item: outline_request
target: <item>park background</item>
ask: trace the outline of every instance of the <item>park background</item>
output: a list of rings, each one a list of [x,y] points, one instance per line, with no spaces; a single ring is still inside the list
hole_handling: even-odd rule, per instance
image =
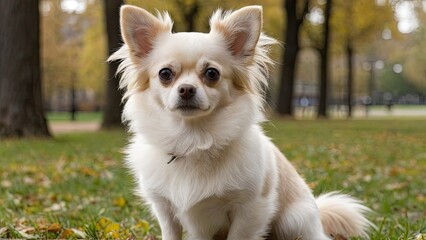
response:
[[[379,227],[370,234],[373,239],[426,239],[426,191],[424,185],[426,171],[426,0],[305,0],[225,1],[177,0],[155,1],[129,0],[125,3],[143,7],[152,12],[167,10],[174,21],[174,31],[209,31],[208,19],[216,8],[234,9],[253,4],[262,5],[264,10],[264,32],[280,41],[282,45],[274,48],[271,55],[278,62],[269,79],[270,90],[266,96],[270,121],[263,124],[266,132],[306,178],[316,194],[339,189],[358,197],[375,211],[369,218]],[[106,64],[106,57],[122,44],[119,34],[119,6],[124,2],[117,0],[1,0],[0,8],[0,238],[144,238],[149,239],[158,238],[160,232],[157,224],[132,191],[134,185],[123,164],[122,150],[126,143],[125,127],[121,123],[121,93],[117,91],[118,79],[114,74],[118,63]]]

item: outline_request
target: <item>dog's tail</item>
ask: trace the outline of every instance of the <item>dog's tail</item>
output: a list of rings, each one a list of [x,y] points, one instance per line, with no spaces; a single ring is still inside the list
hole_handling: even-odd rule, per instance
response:
[[[321,221],[325,232],[328,234],[337,238],[339,237],[344,239],[356,236],[362,237],[368,239],[368,229],[375,226],[364,215],[372,211],[369,208],[365,206],[358,200],[348,195],[342,194],[335,192],[324,194],[316,198],[316,202],[320,212]]]

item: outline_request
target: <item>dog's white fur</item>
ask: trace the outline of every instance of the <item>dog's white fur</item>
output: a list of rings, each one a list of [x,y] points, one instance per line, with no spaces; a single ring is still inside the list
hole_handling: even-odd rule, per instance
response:
[[[264,134],[259,124],[264,118],[262,111],[262,90],[265,86],[269,66],[272,62],[268,55],[269,47],[277,41],[261,33],[262,19],[262,9],[258,6],[245,7],[234,12],[218,11],[211,17],[211,33],[172,33],[172,21],[167,13],[160,14],[156,17],[144,10],[133,6],[123,6],[121,10],[121,26],[125,45],[111,56],[109,60],[122,60],[119,70],[122,74],[121,87],[126,89],[125,106],[123,116],[133,134],[132,140],[126,152],[128,165],[137,180],[139,193],[151,207],[160,224],[164,240],[181,239],[183,228],[190,239],[259,239],[263,237],[270,239],[330,239],[331,235],[344,237],[357,236],[367,237],[367,229],[371,224],[363,215],[370,210],[348,195],[330,193],[315,199],[307,185],[288,161]],[[198,106],[196,110],[183,110],[179,108],[180,99],[178,87],[186,83],[197,89],[192,101]],[[216,68],[220,74],[220,79],[212,83],[207,81],[203,75],[207,68]],[[169,68],[173,73],[173,79],[167,84],[159,80],[159,70]],[[177,158],[168,165],[173,155]]]

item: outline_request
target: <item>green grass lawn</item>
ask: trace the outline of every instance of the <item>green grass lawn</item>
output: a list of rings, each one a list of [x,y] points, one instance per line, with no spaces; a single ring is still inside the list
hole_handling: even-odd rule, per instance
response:
[[[134,185],[131,178],[123,166],[121,149],[125,144],[125,133],[119,131],[103,132],[94,133],[78,133],[59,135],[51,140],[34,139],[26,140],[9,140],[0,142],[0,238],[123,238],[147,239],[151,236],[158,236],[160,232],[157,225],[137,197],[133,196],[132,189]],[[306,178],[316,194],[323,192],[338,190],[351,194],[361,199],[376,212],[370,218],[379,228],[371,233],[371,239],[415,239],[419,233],[426,234],[426,120],[399,120],[313,121],[282,121],[276,120],[265,124],[266,132]]]
[[[81,122],[86,122],[101,121],[102,117],[102,113],[100,112],[82,112],[78,111],[80,112],[76,112],[75,117],[76,117],[76,121]],[[50,121],[56,122],[71,121],[71,114],[68,112],[47,112],[46,115],[47,119]]]

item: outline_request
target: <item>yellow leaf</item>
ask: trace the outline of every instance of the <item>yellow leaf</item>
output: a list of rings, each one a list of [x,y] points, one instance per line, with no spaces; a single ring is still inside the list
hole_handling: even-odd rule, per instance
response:
[[[104,217],[101,217],[98,221],[96,225],[96,229],[101,232],[102,232],[105,237],[110,237],[115,239],[119,238],[120,225],[117,223],[113,222],[109,219]]]
[[[120,225],[117,223],[112,223],[108,225],[105,229],[106,232],[118,231],[120,229]]]
[[[148,232],[150,227],[149,223],[145,220],[139,220],[135,226],[137,228],[143,229],[143,232],[146,233]]]
[[[96,225],[96,229],[99,231],[104,230],[110,223],[111,225],[111,221],[108,218],[102,217],[98,220],[98,221]]]
[[[113,202],[113,203],[115,206],[124,207],[126,204],[126,200],[122,197],[118,197],[120,198],[116,198]]]

